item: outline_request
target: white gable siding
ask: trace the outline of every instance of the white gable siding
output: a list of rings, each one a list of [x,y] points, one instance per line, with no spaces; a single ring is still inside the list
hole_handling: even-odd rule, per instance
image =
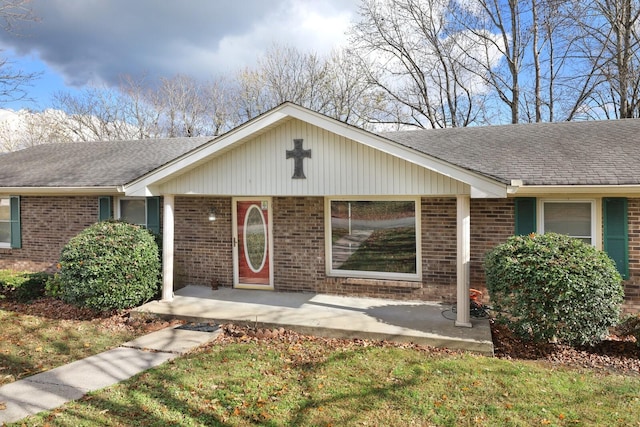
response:
[[[469,194],[469,186],[463,183],[390,155],[299,120],[291,120],[281,125],[221,154],[204,164],[161,185],[160,192],[167,194],[193,194],[242,196],[246,195],[301,196],[345,195],[438,195]],[[303,139],[303,149],[311,149],[311,159],[303,159],[305,179],[292,179],[294,168],[294,159],[286,159],[286,150],[293,150],[293,139]]]

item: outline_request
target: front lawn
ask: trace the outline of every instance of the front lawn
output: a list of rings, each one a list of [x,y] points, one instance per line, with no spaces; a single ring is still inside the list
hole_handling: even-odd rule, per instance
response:
[[[0,385],[90,356],[112,348],[148,332],[169,325],[165,322],[130,321],[125,313],[100,314],[87,309],[79,309],[51,298],[43,298],[28,304],[0,299]]]
[[[247,426],[256,425],[279,426],[307,425],[318,426],[396,426],[419,425],[457,426],[606,425],[637,425],[640,421],[640,377],[565,368],[537,362],[511,361],[413,346],[307,337],[285,332],[274,338],[260,339],[250,337],[224,338],[188,355],[51,412],[27,419],[26,425],[141,426]]]
[[[419,425],[457,426],[604,425],[617,426],[640,425],[640,373],[637,348],[627,346],[633,342],[611,342],[617,350],[610,355],[563,347],[529,346],[504,336],[500,329],[494,329],[495,350],[503,359],[410,345],[358,340],[326,339],[301,335],[285,330],[268,333],[272,338],[260,338],[254,329],[233,326],[216,341],[193,352],[117,385],[89,394],[83,399],[10,425],[17,426],[162,426],[169,425],[192,426],[306,425],[321,426],[379,425],[392,426]],[[0,385],[98,353],[151,331],[170,326],[168,322],[130,319],[125,311],[102,314],[68,305],[52,298],[41,298],[27,304],[0,298]],[[517,360],[531,355],[542,360],[536,361]],[[591,370],[574,366],[595,366]]]

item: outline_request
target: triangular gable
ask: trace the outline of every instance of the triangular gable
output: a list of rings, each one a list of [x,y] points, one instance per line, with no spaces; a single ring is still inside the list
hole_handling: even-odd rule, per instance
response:
[[[470,189],[467,184],[346,138],[297,119],[291,119],[249,140],[233,149],[214,157],[204,164],[158,185],[162,194],[186,194],[244,196],[263,194],[274,196],[362,196],[409,195],[422,194],[437,195],[470,194]],[[301,158],[298,172],[301,177],[296,178],[295,159],[286,156],[294,150],[294,140],[299,141],[299,147],[308,157]]]
[[[191,194],[231,195],[256,194],[282,195],[433,194],[468,194],[471,188],[472,195],[480,194],[486,197],[506,197],[506,185],[426,155],[386,139],[290,103],[286,103],[177,159],[125,187],[126,195]],[[312,150],[311,158],[302,160],[307,179],[292,179],[295,159],[286,159],[286,150],[294,150],[294,139],[302,139],[302,148]]]

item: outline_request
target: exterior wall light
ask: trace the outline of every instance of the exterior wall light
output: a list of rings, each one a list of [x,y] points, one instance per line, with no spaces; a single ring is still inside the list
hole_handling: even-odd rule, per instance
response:
[[[216,213],[215,208],[212,207],[209,211],[208,216],[208,220],[212,222],[216,220],[217,218],[217,217]]]

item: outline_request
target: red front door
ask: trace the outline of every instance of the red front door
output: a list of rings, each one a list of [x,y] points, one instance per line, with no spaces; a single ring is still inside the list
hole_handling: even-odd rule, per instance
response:
[[[235,200],[234,205],[236,214],[234,240],[234,253],[236,261],[236,286],[252,288],[272,288],[271,277],[270,236],[269,211],[270,203],[269,199]]]

